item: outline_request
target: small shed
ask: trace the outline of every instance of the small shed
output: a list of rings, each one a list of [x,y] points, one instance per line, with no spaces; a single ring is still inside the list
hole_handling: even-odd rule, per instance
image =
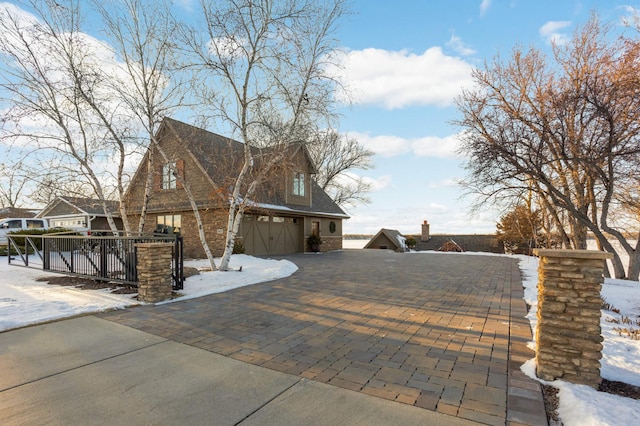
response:
[[[407,249],[406,244],[406,239],[398,230],[386,229],[383,228],[362,248],[367,249],[385,249],[404,252]]]

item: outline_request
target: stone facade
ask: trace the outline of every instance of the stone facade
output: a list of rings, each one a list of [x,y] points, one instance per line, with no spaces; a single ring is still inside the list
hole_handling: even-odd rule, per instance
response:
[[[325,252],[337,250],[341,250],[343,247],[342,241],[342,236],[335,237],[327,236],[322,236],[322,240],[323,242],[320,246],[320,251]]]
[[[136,229],[143,203],[147,183],[153,181],[153,186],[150,194],[144,233],[153,232],[157,225],[163,225],[179,231],[184,238],[184,257],[189,258],[204,258],[205,254],[200,241],[199,231],[185,189],[189,188],[202,219],[206,239],[213,255],[217,257],[223,255],[229,204],[229,188],[244,162],[244,144],[166,117],[156,135],[164,156],[153,146],[145,155],[130,184],[125,197],[125,202],[132,227]],[[311,223],[320,223],[320,233],[328,241],[320,247],[322,251],[342,248],[342,221],[348,216],[311,178],[317,172],[305,147],[297,146],[292,148],[282,164],[269,171],[267,180],[259,185],[256,193],[252,195],[252,205],[244,213],[248,214],[297,221],[304,224],[292,239],[282,231],[290,231],[286,227],[278,225],[260,229],[261,235],[251,234],[256,228],[242,225],[236,239],[243,241],[247,254],[261,255],[300,252],[306,249],[305,236],[311,234]],[[177,177],[175,184],[164,182],[167,178],[166,166],[169,162],[175,165],[172,174]],[[149,170],[147,161],[153,158],[153,167]],[[294,182],[298,182],[298,194],[294,190]],[[285,250],[279,243],[286,240]],[[148,180],[149,171],[153,176]],[[277,222],[270,220],[272,226]]]
[[[602,341],[600,322],[602,301],[600,293],[603,281],[604,260],[613,256],[599,251],[538,249],[534,253],[540,257],[538,289],[537,329],[536,336],[537,350],[536,354],[537,376],[544,380],[551,381],[560,379],[579,384],[584,384],[597,388],[601,381],[600,368]]]
[[[161,301],[170,299],[172,294],[172,282],[171,273],[172,251],[173,244],[169,243],[139,243],[135,245],[137,252],[138,292],[138,300],[148,303],[156,303]]]

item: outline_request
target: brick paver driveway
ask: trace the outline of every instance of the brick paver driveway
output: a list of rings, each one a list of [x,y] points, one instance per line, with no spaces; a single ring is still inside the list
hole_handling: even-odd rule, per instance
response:
[[[400,254],[382,250],[346,250],[318,255],[295,255],[284,257],[299,265],[299,271],[287,278],[181,302],[104,313],[101,317],[154,334],[249,363],[387,399],[489,424],[545,424],[546,420],[538,385],[521,374],[518,366],[533,355],[523,345],[532,336],[526,320],[519,269],[516,259],[505,257],[428,253]]]

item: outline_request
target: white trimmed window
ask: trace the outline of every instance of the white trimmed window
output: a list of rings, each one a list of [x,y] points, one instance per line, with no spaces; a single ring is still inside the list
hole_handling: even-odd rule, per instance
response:
[[[293,186],[293,195],[300,196],[305,196],[305,174],[300,172],[296,172],[294,175]]]
[[[162,174],[161,189],[175,189],[177,185],[177,181],[175,171],[177,166],[175,162],[168,163],[163,165]]]

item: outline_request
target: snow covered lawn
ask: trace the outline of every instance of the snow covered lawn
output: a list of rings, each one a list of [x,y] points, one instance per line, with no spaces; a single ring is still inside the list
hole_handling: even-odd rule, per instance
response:
[[[634,322],[640,318],[640,282],[606,279],[601,293],[607,303],[621,312],[617,313],[607,310],[602,311],[601,327],[604,340],[603,358],[601,360],[601,376],[606,379],[640,386],[640,340],[633,340],[627,336],[621,335],[614,328],[629,328],[639,330],[640,326],[611,322],[627,317]],[[611,425],[612,426],[637,424],[640,417],[640,401],[597,391],[586,385],[575,385],[559,380],[551,382],[540,381],[559,389],[559,402],[558,415],[565,426]],[[532,306],[527,316],[534,331],[536,326],[537,298],[537,280],[538,258],[519,256],[520,260],[520,268],[524,275],[525,301]],[[531,359],[521,367],[529,377],[535,378],[535,360]],[[535,350],[535,342],[530,342],[530,347]]]
[[[50,272],[10,265],[6,256],[0,256],[0,331],[62,318],[84,313],[98,312],[106,310],[140,304],[131,294],[113,294],[106,290],[83,290],[72,287],[46,284],[48,283],[35,281],[41,277],[61,276]],[[179,292],[182,296],[171,301],[182,300],[225,291],[238,287],[276,279],[288,276],[297,271],[297,266],[285,260],[260,259],[245,255],[233,255],[230,265],[233,269],[242,266],[242,272],[202,272],[186,279],[184,289]],[[207,261],[186,261],[185,266],[201,269],[208,266]]]

